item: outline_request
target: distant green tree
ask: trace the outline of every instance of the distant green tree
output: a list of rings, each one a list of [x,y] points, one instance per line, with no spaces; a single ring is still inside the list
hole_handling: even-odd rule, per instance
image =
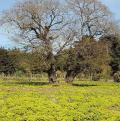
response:
[[[30,66],[31,72],[34,74],[38,74],[46,70],[46,64],[44,60],[44,58],[40,52],[36,51],[29,53],[31,55],[29,56]]]
[[[89,75],[92,79],[93,80],[98,80],[100,77],[101,72],[102,74],[103,69],[103,65],[105,65],[107,61],[107,57],[106,50],[105,46],[101,43],[97,42],[93,37],[89,36],[84,36],[80,41],[75,44],[74,48],[70,49],[68,58],[66,66],[67,67],[66,71],[67,71],[66,77],[66,81],[69,82],[73,81],[74,78],[80,73],[82,73],[86,75],[86,76]]]
[[[55,56],[56,60],[56,62],[55,62],[57,70],[64,71],[65,66],[68,58],[69,50],[70,49],[66,49],[64,50],[59,54]]]
[[[16,72],[22,71],[20,72],[24,73],[30,73],[30,56],[29,58],[30,54],[29,52],[26,52],[22,50],[15,48],[13,49],[9,49],[8,51],[9,55],[14,63],[15,68]]]
[[[3,48],[0,48],[0,73],[3,73],[7,75],[9,74],[13,74],[15,71],[15,67],[14,62],[11,56],[10,57],[8,51]]]
[[[109,36],[105,36],[101,38],[101,40],[105,45],[106,43],[106,46],[108,49],[109,54],[111,58],[109,65],[110,65],[112,73],[111,71],[111,74],[114,78],[114,75],[119,75],[120,67],[120,37],[116,35],[117,36],[113,35],[107,35]]]

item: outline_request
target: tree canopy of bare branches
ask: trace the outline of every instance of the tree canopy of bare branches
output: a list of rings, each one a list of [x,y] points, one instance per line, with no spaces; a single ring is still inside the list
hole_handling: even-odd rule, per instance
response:
[[[75,17],[75,21],[76,21],[78,25],[78,29],[80,36],[86,35],[95,37],[103,35],[106,33],[110,32],[113,28],[112,24],[113,22],[112,18],[112,14],[107,7],[98,0],[70,0],[70,1],[68,0],[68,5],[71,11]],[[116,28],[115,25],[114,28]]]

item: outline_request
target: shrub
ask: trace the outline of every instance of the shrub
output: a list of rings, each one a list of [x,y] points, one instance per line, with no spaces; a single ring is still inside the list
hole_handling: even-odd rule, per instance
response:
[[[119,71],[117,72],[113,75],[114,82],[120,82],[120,72]]]
[[[99,81],[100,79],[100,75],[99,74],[95,74],[92,76],[92,80],[95,81]]]

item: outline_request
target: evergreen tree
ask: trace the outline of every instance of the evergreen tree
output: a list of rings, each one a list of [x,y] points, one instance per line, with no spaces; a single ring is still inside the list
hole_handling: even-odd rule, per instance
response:
[[[15,69],[13,61],[11,57],[9,56],[8,51],[3,48],[0,48],[0,73],[3,73],[7,75],[9,74],[13,74],[15,71]]]

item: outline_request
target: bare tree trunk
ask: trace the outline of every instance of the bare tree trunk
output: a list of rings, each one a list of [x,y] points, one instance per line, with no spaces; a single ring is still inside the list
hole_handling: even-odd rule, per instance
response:
[[[56,81],[56,68],[54,64],[52,64],[51,63],[50,68],[48,71],[48,75],[49,83],[55,83]]]
[[[76,75],[75,71],[71,70],[68,70],[65,77],[65,82],[69,83],[74,81],[74,77],[75,78],[77,74]]]

